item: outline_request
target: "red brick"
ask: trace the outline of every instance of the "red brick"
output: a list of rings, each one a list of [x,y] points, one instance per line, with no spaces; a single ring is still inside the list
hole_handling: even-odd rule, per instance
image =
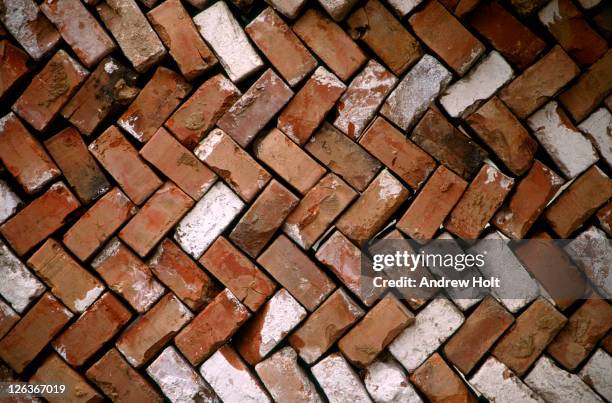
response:
[[[98,361],[87,370],[86,375],[89,380],[98,386],[103,393],[109,397],[117,401],[134,402],[143,402],[160,403],[164,401],[161,395],[136,371],[130,366],[116,349],[112,348]]]
[[[92,206],[64,235],[63,242],[80,260],[84,261],[88,259],[105,243],[120,226],[136,213],[136,209],[134,205],[118,188],[114,188],[105,195]]]
[[[349,29],[349,33],[353,39],[363,41],[384,63],[396,75],[401,75],[421,58],[423,52],[419,43],[386,8],[379,0],[370,0],[361,7],[355,10],[346,21]]]
[[[200,35],[187,12],[181,4],[180,0],[169,0],[164,2],[146,14],[153,27],[157,32],[164,45],[169,49],[170,54],[177,64],[181,72],[188,80],[192,80],[201,75],[217,64],[217,59]]]
[[[63,50],[59,50],[33,79],[29,85],[12,107],[11,109],[38,131],[42,131],[48,128],[61,109],[74,94],[85,80],[89,73],[78,62],[73,59]]]
[[[76,195],[83,204],[88,204],[110,190],[111,186],[102,172],[95,160],[89,152],[85,143],[76,129],[68,127],[44,142],[45,146],[58,165],[69,184],[74,190]]]
[[[515,180],[505,175],[489,164],[485,164],[481,169],[478,174],[470,184],[460,200],[451,212],[444,225],[447,230],[461,238],[466,239],[476,239],[501,205],[512,188]]]
[[[344,31],[330,19],[314,9],[308,9],[294,25],[293,30],[306,44],[339,78],[344,81],[348,80],[367,60],[366,56]]]
[[[397,223],[396,227],[412,238],[423,241],[432,239],[444,221],[444,220],[461,197],[468,183],[444,166],[439,166],[412,203],[408,209]]]
[[[257,262],[266,269],[269,274],[285,288],[309,311],[314,311],[335,288],[334,282],[307,257],[299,248],[283,235],[279,235],[258,258]]]
[[[528,174],[519,182],[514,193],[507,203],[498,212],[493,219],[492,223],[503,232],[510,237],[514,239],[522,239],[533,224],[564,182],[562,178],[553,171],[537,160],[535,160]]]
[[[253,312],[257,311],[264,302],[272,295],[276,288],[276,284],[246,256],[235,247],[227,240],[220,235],[200,259],[200,263],[222,283],[226,287],[233,293],[236,298]]]
[[[115,44],[105,31],[96,20],[79,0],[51,0],[45,2],[40,5],[40,9],[45,15],[58,29],[61,35],[84,65],[90,68],[94,66],[104,57],[116,49]]]
[[[107,245],[98,255],[91,264],[96,271],[104,280],[111,289],[122,296],[134,309],[140,313],[147,311],[162,295],[164,291],[164,287],[154,278],[149,269],[139,258],[117,239],[113,238]]]
[[[457,374],[455,374],[438,353],[435,353],[420,366],[410,377],[410,381],[433,403],[439,403],[446,402],[450,403],[473,402],[477,401]]]
[[[0,120],[0,159],[8,171],[24,189],[27,193],[32,194],[37,192],[50,182],[59,176],[61,172],[39,142],[31,135],[15,114],[11,112]]]
[[[165,125],[182,144],[189,149],[193,149],[207,132],[212,129],[218,120],[234,103],[239,98],[241,94],[232,82],[219,73],[203,83],[183,105],[166,121]]]
[[[108,117],[131,103],[140,90],[136,86],[137,74],[111,57],[107,57],[102,61],[77,92],[61,110],[62,116],[68,120],[83,134],[88,136]]]
[[[165,239],[158,247],[155,253],[148,262],[149,266],[158,279],[171,289],[176,296],[192,310],[197,311],[209,303],[214,297],[219,290],[215,282],[187,255],[173,242],[169,239]]]
[[[140,317],[122,333],[116,343],[117,348],[133,367],[138,368],[145,364],[163,348],[193,317],[191,313],[172,293],[168,293],[154,306],[150,310]]]
[[[212,354],[227,341],[250,316],[248,309],[242,305],[230,291],[226,289],[222,292],[180,332],[174,339],[175,344],[192,365],[198,365]]]
[[[165,121],[188,94],[191,89],[191,85],[185,81],[183,77],[173,71],[160,66],[133,102],[117,121],[117,124],[139,141],[145,143],[152,137]]]
[[[438,1],[434,0],[428,3],[422,10],[412,15],[409,20],[410,24],[418,37],[458,74],[462,76],[483,53],[485,49],[482,43],[475,37],[451,14],[438,2]],[[444,30],[439,30],[442,25]]]
[[[139,156],[137,151],[121,133],[115,126],[111,126],[93,142],[89,146],[89,150],[100,163],[111,175],[131,200],[136,204],[142,204],[162,183],[155,173],[149,168]]]
[[[27,54],[20,49],[14,46],[8,40],[2,40],[0,43],[0,99],[12,89],[14,85],[20,82],[26,74],[30,72],[30,68],[28,64],[29,59]]]
[[[273,117],[293,96],[293,91],[269,68],[242,96],[217,122],[218,127],[224,131],[229,135],[242,147],[246,147]]]
[[[69,215],[79,207],[79,202],[62,182],[57,182],[50,187],[48,191],[41,195],[0,227],[0,231],[4,237],[11,245],[19,256],[23,255],[54,232],[64,225]]]
[[[215,181],[217,177],[214,173],[198,160],[194,155],[163,128],[160,128],[147,144],[140,151],[140,155],[176,184],[186,193],[195,200],[199,200]]]
[[[440,0],[440,3],[443,5],[456,16],[460,18],[464,17],[472,11],[480,2],[480,0]]]
[[[0,299],[0,338],[4,337],[13,326],[20,320],[20,316],[6,303]]]
[[[0,358],[10,365],[16,372],[21,373],[25,368],[55,336],[73,316],[71,312],[67,309],[49,293],[45,293],[39,300],[0,342]]]
[[[609,334],[603,339],[601,343],[601,347],[607,351],[608,353],[612,353],[612,333]]]
[[[90,358],[128,322],[132,316],[130,312],[112,293],[105,293],[75,322],[58,337],[52,343],[53,348],[71,365],[75,367],[81,366]]]
[[[362,136],[359,142],[363,147],[413,188],[418,189],[425,181],[430,174],[434,171],[436,164],[435,160],[411,141],[402,133],[396,129],[382,117],[378,117]]]
[[[612,200],[598,210],[596,216],[602,229],[604,229],[608,234],[608,235],[612,236]]]
[[[244,30],[270,62],[279,72],[282,77],[287,81],[290,86],[295,86],[300,82],[317,66],[317,62],[307,49],[287,25],[271,7],[268,7],[257,16]]]
[[[277,129],[273,129],[254,144],[254,153],[256,157],[263,162],[302,194],[307,193],[325,173],[325,169],[280,131]],[[291,164],[286,163],[291,160]]]

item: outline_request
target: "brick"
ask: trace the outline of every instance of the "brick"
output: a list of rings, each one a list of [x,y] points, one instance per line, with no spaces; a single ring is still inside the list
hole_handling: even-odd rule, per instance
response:
[[[525,383],[540,396],[547,401],[570,401],[593,402],[600,402],[602,401],[577,375],[571,374],[557,367],[550,358],[543,356],[537,362],[532,370],[525,379]]]
[[[559,43],[578,64],[583,65],[590,65],[599,59],[606,51],[608,46],[605,40],[593,30],[575,5],[570,0],[552,0],[538,12],[539,21],[546,27]]]
[[[311,367],[311,372],[319,384],[330,403],[337,403],[349,401],[362,403],[371,402],[366,390],[358,376],[341,354],[337,353],[333,353],[324,358],[315,365]]]
[[[374,237],[378,231],[382,229],[384,225],[393,214],[409,196],[409,191],[394,177],[387,170],[383,170],[361,195],[339,219],[336,224],[336,227],[351,240],[357,243],[361,243]]]
[[[455,172],[465,180],[469,180],[477,174],[488,153],[463,133],[448,122],[444,116],[438,111],[434,109],[429,109],[414,129],[411,140],[432,156],[439,162]]]
[[[534,62],[536,58],[544,49],[546,45],[544,41],[537,36],[510,13],[497,3],[483,3],[477,7],[475,12],[470,15],[469,22],[480,34],[484,36],[503,57],[522,71]],[[509,31],[513,34],[508,35]]]
[[[609,260],[612,256],[612,245],[608,242],[606,233],[594,226],[591,226],[582,232],[573,240],[564,246],[564,250],[579,267],[599,294],[608,299],[612,296],[612,277],[608,273]]]
[[[6,40],[2,40],[0,43],[0,99],[5,95],[16,85],[30,72],[29,59],[27,54]]]
[[[364,367],[372,363],[375,359],[390,342],[407,327],[414,323],[414,317],[410,312],[400,301],[393,297],[385,297],[371,309],[360,322],[355,325],[338,343],[339,348],[350,362],[359,367]]]
[[[225,289],[180,332],[174,339],[175,344],[192,365],[197,365],[211,356],[221,346],[232,337],[239,327],[243,325],[251,315],[248,310],[229,290]],[[217,391],[215,385],[210,385]]]
[[[536,394],[502,363],[493,357],[489,357],[479,369],[474,374],[468,381],[472,385],[490,401],[517,401],[535,403],[543,403],[543,400]]]
[[[49,293],[45,293],[38,301],[16,325],[11,330],[0,342],[0,357],[17,372],[21,373],[29,364],[74,315],[68,310]]]
[[[86,375],[89,380],[98,386],[103,393],[109,397],[122,401],[145,401],[155,403],[161,403],[163,400],[156,390],[136,371],[130,366],[116,349],[111,348],[105,355],[87,370]]]
[[[444,225],[447,230],[456,235],[464,239],[476,239],[502,204],[505,198],[513,187],[514,181],[512,178],[505,175],[489,164],[485,164],[481,169],[476,177],[468,187],[462,197],[451,212]]]
[[[293,32],[290,28],[271,7],[268,7],[257,16],[245,29],[246,32],[260,50],[278,71],[285,81],[292,87],[296,86],[300,82],[316,68],[317,62],[311,54]]]
[[[41,4],[40,9],[45,15],[57,28],[63,38],[72,49],[83,64],[89,68],[95,66],[99,61],[110,53],[116,48],[115,44],[105,31],[91,14],[79,0],[52,0]]]
[[[604,229],[608,235],[612,235],[612,202],[609,202],[598,210],[596,216],[602,229]]]
[[[271,175],[254,160],[253,157],[240,147],[233,139],[220,129],[213,129],[209,134],[194,150],[195,155],[204,162],[218,175],[225,181],[227,185],[245,201],[249,202],[264,188],[271,179]]]
[[[396,227],[412,238],[423,241],[432,239],[444,221],[444,220],[461,197],[468,183],[444,166],[440,166],[435,171],[401,218],[397,223]]]
[[[45,66],[31,81],[26,89],[12,106],[12,110],[38,131],[42,131],[48,128],[61,109],[75,93],[90,73],[63,50],[59,50],[49,61]]]
[[[33,269],[40,279],[46,283],[53,294],[57,297],[74,313],[82,313],[99,297],[104,290],[103,284],[88,272],[56,241],[49,238],[28,260],[28,265]]]
[[[544,216],[555,232],[562,238],[566,238],[579,227],[592,215],[612,196],[612,181],[597,166],[593,166],[572,183],[559,198],[556,199],[553,203],[546,211]]]
[[[440,0],[440,3],[456,16],[459,18],[463,18],[478,6],[481,0]]]
[[[359,143],[376,158],[382,162],[392,171],[413,188],[418,189],[425,181],[430,174],[434,171],[436,164],[435,160],[406,137],[403,133],[396,129],[383,118],[379,117],[373,122],[360,139]]]
[[[571,80],[579,74],[579,68],[560,46],[556,45],[543,57],[528,68],[499,92],[499,97],[512,111],[519,118],[526,118],[543,105]]]
[[[421,403],[423,402],[410,383],[404,371],[399,363],[389,356],[385,356],[384,358],[376,360],[365,369],[364,383],[367,390],[374,401],[383,403],[400,402]]]
[[[233,104],[241,95],[240,91],[231,81],[219,73],[202,84],[187,101],[183,103],[173,115],[166,121],[165,125],[182,144],[189,149],[193,149],[207,132],[212,129],[218,120]]]
[[[608,133],[612,132],[612,115],[609,110],[603,108],[599,108],[580,124],[578,128],[585,133],[599,152],[599,153],[610,167],[612,167],[612,148],[609,147],[610,138]]]
[[[596,391],[608,401],[612,399],[612,390],[608,381],[609,374],[612,369],[612,359],[609,354],[608,354],[601,349],[598,349],[589,360],[579,373],[580,378],[587,384]]]
[[[293,26],[293,30],[320,59],[343,81],[348,80],[365,63],[367,59],[365,55],[361,50],[341,28],[331,20],[318,11],[312,9],[308,9]]]
[[[117,124],[141,143],[147,143],[165,121],[188,94],[191,89],[191,85],[184,80],[182,76],[164,67],[159,67],[155,72],[151,79],[128,108],[117,121]]]
[[[310,248],[325,232],[330,227],[332,223],[357,195],[355,191],[337,176],[331,173],[321,179],[303,198],[287,218],[283,226],[283,230],[287,236],[305,250]]]
[[[184,358],[180,356],[172,346],[168,346],[148,367],[147,372],[159,386],[164,394],[171,402],[175,403],[187,401],[216,402],[217,398],[215,394],[196,371],[192,368]]]
[[[0,300],[0,338],[4,337],[13,326],[20,320],[20,316],[6,303],[2,300]]]
[[[44,57],[56,47],[61,40],[60,35],[55,28],[44,15],[40,12],[36,3],[32,0],[17,0],[15,1],[3,1],[4,11],[1,15],[0,19],[8,31],[32,58],[38,61]]]
[[[336,287],[332,280],[322,271],[295,245],[283,235],[279,235],[256,260],[277,281],[285,288],[310,312],[315,310]]]
[[[568,320],[545,300],[540,298],[532,304],[517,318],[515,323],[512,327],[500,340],[492,351],[493,355],[519,376],[523,376]]]
[[[164,239],[157,248],[152,256],[147,263],[151,270],[161,282],[165,284],[184,304],[194,311],[198,311],[210,302],[218,291],[218,288],[214,281],[173,242],[169,239]]]
[[[259,382],[257,378],[246,365],[232,347],[225,345],[216,351],[200,368],[200,372],[204,378],[211,386],[222,401],[229,402],[240,402],[249,401],[265,403],[272,401],[269,397],[264,388]],[[235,386],[240,384],[240,388]]]
[[[112,235],[120,226],[136,213],[136,209],[133,203],[117,188],[114,188],[96,202],[64,235],[63,242],[66,247],[82,261],[89,259]]]
[[[34,194],[59,176],[62,173],[42,146],[29,132],[14,113],[10,112],[0,120],[0,159],[8,171],[24,189],[28,194]]]
[[[116,342],[116,347],[133,367],[139,368],[146,363],[162,349],[164,345],[172,340],[172,338],[194,317],[191,313],[172,293],[168,293],[154,306],[147,312],[141,316],[124,331]]]
[[[272,356],[256,365],[255,370],[275,401],[306,401],[314,403],[319,403],[323,401],[315,386],[297,362],[297,353],[290,347],[285,347],[272,355]]]
[[[152,275],[148,267],[132,252],[116,238],[113,238],[96,257],[91,264],[96,271],[104,280],[111,289],[122,296],[137,312],[143,313],[149,309],[163,294],[164,288]]]
[[[0,265],[3,269],[0,278],[0,295],[11,305],[13,309],[19,313],[23,313],[26,308],[38,297],[45,291],[45,287],[26,267],[13,253],[4,242],[0,239]]]
[[[389,351],[403,366],[408,372],[412,373],[459,328],[464,321],[463,315],[449,300],[442,298],[438,298],[433,300],[422,310],[416,315],[414,324],[405,329],[389,346]]]
[[[285,219],[298,203],[299,199],[276,180],[272,180],[241,218],[239,222],[235,225],[229,237],[235,244],[247,254],[253,258],[260,254],[263,249],[283,223]]]
[[[185,216],[179,223],[175,230],[174,237],[179,246],[195,259],[199,258],[210,245],[230,224],[237,216],[243,208],[244,204],[237,195],[221,182],[217,182]]]
[[[254,144],[254,151],[255,157],[259,159],[286,181],[302,195],[308,192],[325,173],[325,169],[280,131],[277,129],[273,129]],[[286,161],[292,161],[292,164],[286,164]],[[311,151],[307,146],[306,148]]]
[[[503,103],[500,99],[494,96],[465,120],[485,144],[497,155],[513,174],[520,176],[529,169],[533,161],[538,144],[507,107]]]
[[[434,353],[431,357],[416,370],[409,378],[421,392],[432,402],[475,402],[477,401],[458,375],[448,366],[444,360],[438,353]]]
[[[77,367],[81,366],[90,358],[126,324],[132,316],[129,310],[111,293],[105,293],[75,322],[58,337],[53,341],[52,346],[59,355],[72,366]]]
[[[347,20],[350,35],[354,39],[363,41],[384,63],[396,75],[401,75],[419,60],[423,54],[420,44],[382,4],[377,0],[370,0],[361,7],[355,10]]]
[[[600,299],[589,299],[574,313],[570,316],[566,325],[559,333],[547,349],[548,354],[564,367],[571,371],[575,370],[587,357],[612,326],[612,308],[606,300]]]
[[[306,0],[266,0],[266,3],[270,5],[277,11],[285,16],[290,19],[294,19],[296,18],[306,2]]]
[[[193,80],[215,66],[218,61],[210,49],[203,40],[187,12],[178,0],[170,0],[163,3],[147,13],[147,17],[158,34],[160,38],[169,51],[170,56],[172,56],[183,76],[189,80]]]
[[[336,104],[337,115],[333,123],[334,126],[353,140],[357,140],[369,123],[374,117],[378,109],[397,82],[397,78],[372,58],[359,73],[354,78]]]
[[[607,4],[601,7],[597,13],[592,17],[592,21],[599,30],[600,33],[609,41],[612,36],[612,24],[610,21],[610,17],[612,14],[612,6]]]
[[[108,30],[109,30],[117,42],[122,52],[139,73],[144,73],[153,66],[159,63],[166,54],[166,50],[134,0],[103,0],[96,7],[97,12]]]
[[[162,185],[161,181],[139,156],[137,151],[121,133],[115,126],[111,126],[93,142],[88,146],[89,150],[105,169],[118,183],[121,188],[134,203],[138,205],[142,204],[156,189]]]
[[[137,76],[135,72],[109,56],[103,60],[88,78],[78,91],[62,109],[60,114],[85,135],[90,136],[99,125],[109,116],[114,114],[124,107],[130,104],[140,91],[136,84]]]
[[[612,87],[612,79],[608,73],[612,65],[612,51],[608,51],[603,57],[596,62],[569,88],[558,97],[560,101],[575,121],[580,122],[589,115],[606,96]]]
[[[519,15],[525,17],[532,14],[546,4],[549,0],[510,0],[511,5],[516,11]]]
[[[497,213],[491,222],[505,234],[510,237],[517,240],[524,238],[527,233],[547,205],[553,198],[564,182],[562,178],[549,168],[539,161],[535,160],[527,175],[519,182],[514,193],[509,200]]]
[[[497,51],[492,51],[486,56],[464,77],[450,86],[446,90],[440,99],[440,103],[451,117],[463,117],[469,114],[480,106],[480,104],[490,97],[504,85],[512,79],[514,74],[512,68]]]
[[[79,202],[62,182],[57,182],[50,187],[47,191],[32,202],[0,227],[0,231],[4,237],[14,249],[18,256],[23,255],[50,235],[64,225],[69,215],[75,211],[79,206]]]
[[[0,225],[4,222],[18,211],[22,207],[23,203],[20,197],[12,191],[8,184],[4,180],[0,180]]]
[[[249,42],[247,37],[225,2],[217,2],[192,18],[202,36],[215,53],[221,65],[232,81],[236,83],[242,81],[257,72],[265,65],[253,47]]]
[[[463,76],[485,51],[484,45],[475,37],[450,13],[437,0],[430,2],[420,11],[412,15],[409,20],[410,24],[417,36],[460,76]],[[439,26],[444,26],[444,30],[440,31]]]
[[[72,369],[56,354],[52,354],[46,359],[29,380],[29,382],[36,384],[66,385],[66,395],[42,394],[46,400],[52,403],[56,403],[70,401],[81,401],[94,403],[103,401],[103,397],[96,391],[92,388],[82,376]]]
[[[348,14],[354,6],[357,0],[342,0],[338,1],[330,0],[318,0],[318,2],[325,10],[335,21],[339,22],[345,19]]]
[[[57,164],[68,182],[73,189],[76,195],[83,204],[88,204],[110,190],[111,186],[93,157],[89,153],[86,145],[78,131],[72,127],[68,127],[44,142],[46,148]]]
[[[446,88],[452,77],[451,73],[434,58],[429,55],[425,55],[404,77],[397,86],[391,93],[381,108],[380,113],[403,130],[406,131],[412,127],[425,112],[429,106],[440,93]]]

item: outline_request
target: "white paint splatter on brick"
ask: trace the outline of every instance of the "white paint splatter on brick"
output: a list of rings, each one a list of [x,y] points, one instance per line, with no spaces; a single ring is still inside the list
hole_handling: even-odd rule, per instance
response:
[[[380,200],[385,200],[397,197],[404,189],[401,183],[391,174],[385,169],[377,178],[379,189],[378,196]]]
[[[416,392],[408,380],[405,372],[399,364],[390,357],[386,360],[376,360],[366,368],[364,383],[371,397],[378,403],[420,403],[423,401]]]
[[[4,242],[0,239],[0,294],[18,313],[22,313],[28,305],[45,291],[45,287],[25,266],[10,250]]]
[[[398,16],[402,18],[408,14],[421,3],[424,1],[422,0],[388,0],[386,1],[393,10]]]
[[[612,401],[612,384],[610,381],[610,376],[612,373],[612,357],[602,349],[598,349],[582,369],[579,373],[580,378],[587,384],[594,388],[594,389],[608,401]]]
[[[592,114],[579,125],[578,128],[587,134],[601,155],[610,167],[612,167],[612,114],[605,108],[600,108]]]
[[[538,12],[538,16],[540,20],[545,26],[549,27],[562,19],[559,6],[559,0],[552,0]]]
[[[118,70],[118,66],[111,60],[107,62],[106,62],[104,66],[104,69],[107,74],[111,74]]]
[[[509,369],[502,363],[498,361],[493,357],[489,357],[486,362],[482,365],[469,381],[472,385],[490,401],[498,403],[532,403],[544,403],[544,401],[539,397],[526,385]]]
[[[612,298],[612,270],[610,266],[612,259],[612,247],[606,233],[594,226],[590,226],[572,241],[564,247],[565,252],[578,264],[589,279],[591,283],[604,298]]]
[[[272,6],[276,10],[287,17],[291,19],[295,19],[303,7],[307,0],[266,0],[266,2]]]
[[[17,212],[18,208],[21,204],[21,199],[13,192],[5,181],[0,180],[0,225],[15,213]],[[0,132],[3,130],[0,128]]]
[[[99,285],[87,291],[86,295],[83,298],[75,300],[73,303],[75,308],[78,312],[83,312],[101,295],[105,288],[103,286]]]
[[[355,403],[363,403],[372,401],[369,397],[365,388],[361,381],[353,369],[349,365],[342,355],[335,353],[324,358],[311,368],[311,371],[326,395],[330,403],[344,403],[348,402]]]
[[[342,81],[337,78],[334,74],[330,72],[322,66],[319,66],[312,75],[312,79],[316,81],[318,84],[326,86],[330,88],[340,88],[344,89],[346,87]]]
[[[216,146],[222,141],[224,134],[222,130],[218,129],[214,129],[207,135],[194,150],[194,153],[200,160],[205,161],[214,151]]]
[[[263,324],[260,332],[261,342],[260,340],[259,353],[260,357],[264,357],[294,328],[307,316],[307,312],[285,289],[281,289],[267,302],[266,307]]]

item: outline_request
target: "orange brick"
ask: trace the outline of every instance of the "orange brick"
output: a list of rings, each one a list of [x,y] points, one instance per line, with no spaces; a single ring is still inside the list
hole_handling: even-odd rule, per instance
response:
[[[8,40],[0,40],[0,76],[2,79],[0,82],[0,100],[4,95],[9,94],[10,90],[24,78],[26,74],[30,72],[30,68],[28,64],[28,55],[20,49],[14,46]]]
[[[475,403],[477,401],[458,375],[453,371],[438,353],[435,353],[410,375],[410,380],[432,403],[453,402]]]
[[[20,316],[6,303],[4,301],[0,301],[0,338],[4,337],[15,324],[20,320]]]

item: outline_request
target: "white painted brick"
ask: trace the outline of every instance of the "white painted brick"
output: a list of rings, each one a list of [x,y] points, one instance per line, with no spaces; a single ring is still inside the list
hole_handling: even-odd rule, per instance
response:
[[[219,402],[219,400],[212,390],[199,375],[178,352],[170,345],[149,366],[146,371],[159,386],[166,397],[173,403],[181,403],[196,402],[208,403]]]
[[[543,403],[545,402],[526,385],[508,368],[504,364],[493,357],[489,357],[486,362],[482,365],[468,382],[474,387],[490,401],[498,403],[503,403],[534,402]]]
[[[335,21],[342,21],[353,7],[358,0],[317,0],[320,5],[324,8]]]
[[[582,7],[586,9],[590,9],[593,8],[599,4],[600,4],[601,0],[578,0],[578,1]]]
[[[589,140],[577,129],[573,126],[563,111],[560,110],[556,101],[551,101],[542,108],[533,114],[528,120],[528,124],[533,131],[535,136],[565,176],[569,178],[573,178],[580,174],[597,161],[598,157],[596,152]]]
[[[303,7],[307,0],[265,0],[270,5],[276,10],[285,16],[291,19],[295,19]]]
[[[492,51],[477,65],[471,69],[467,75],[449,87],[439,101],[451,117],[465,116],[472,112],[476,109],[506,83],[512,79],[513,75],[513,71],[511,67],[498,52]]]
[[[411,12],[418,5],[424,1],[422,0],[386,0],[386,2],[396,14],[402,18]]]
[[[9,302],[15,311],[22,313],[28,305],[45,291],[45,287],[26,267],[11,251],[4,242],[0,239],[0,295],[8,302]]]
[[[579,373],[580,378],[586,383],[592,387],[608,401],[612,401],[612,384],[610,381],[610,377],[612,373],[612,357],[602,349],[598,349],[582,369]]]
[[[330,403],[344,403],[348,402],[355,403],[364,403],[372,401],[360,379],[342,355],[337,352],[326,357],[311,368],[312,373],[323,390],[327,397]]]
[[[375,402],[380,403],[421,403],[422,400],[408,380],[405,372],[399,363],[390,357],[383,359],[378,359],[368,366],[365,371],[365,377],[364,382],[367,390]]]
[[[446,87],[451,80],[452,75],[440,62],[430,55],[425,55],[406,75],[387,99],[381,110],[381,114],[386,117],[404,130],[408,129],[414,125],[435,99]]]
[[[606,233],[596,227],[592,226],[581,233],[563,249],[581,268],[600,294],[606,298],[612,298],[612,275],[610,272],[610,263],[612,260],[612,248]]]
[[[608,165],[612,167],[612,114],[605,108],[599,108],[579,125],[579,129],[586,133]]]
[[[179,223],[176,229],[174,237],[181,247],[194,258],[198,259],[210,245],[234,219],[244,207],[242,200],[223,183],[219,181],[214,185],[210,189],[194,207]]]
[[[14,214],[18,209],[22,202],[20,198],[11,190],[9,186],[4,180],[0,180],[0,224],[1,224]]]
[[[238,83],[264,66],[264,64],[253,47],[249,42],[245,33],[233,15],[225,2],[219,1],[197,15],[193,19],[202,36],[211,47],[217,56],[221,64],[231,80]]]
[[[530,388],[548,402],[562,402],[573,403],[578,402],[582,403],[603,402],[578,376],[567,372],[555,365],[551,359],[546,356],[542,356],[535,365],[524,381]]]
[[[392,354],[409,372],[413,372],[417,368],[443,343],[459,328],[464,321],[464,316],[453,303],[446,299],[438,298],[429,303],[423,310],[416,315],[415,323],[404,330],[389,346],[389,350]]]

